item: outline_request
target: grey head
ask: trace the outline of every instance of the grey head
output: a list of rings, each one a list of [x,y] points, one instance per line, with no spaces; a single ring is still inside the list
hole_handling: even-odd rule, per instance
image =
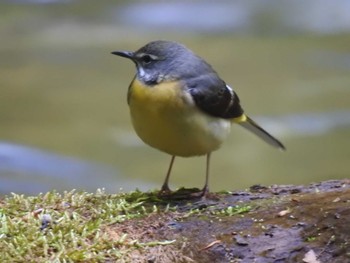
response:
[[[175,80],[192,78],[204,74],[216,74],[209,64],[195,54],[183,45],[179,43],[170,41],[158,40],[149,43],[134,52],[130,51],[114,51],[112,54],[130,59],[135,63],[137,70],[137,77],[146,84],[150,85],[154,85],[166,80]]]

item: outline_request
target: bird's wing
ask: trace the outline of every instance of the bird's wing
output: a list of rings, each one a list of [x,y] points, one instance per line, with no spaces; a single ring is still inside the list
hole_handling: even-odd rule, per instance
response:
[[[259,137],[269,144],[281,150],[286,150],[282,143],[266,131],[251,119],[245,115],[239,101],[237,94],[223,81],[215,75],[206,75],[193,79],[187,83],[188,90],[195,102],[196,106],[206,113],[213,116],[222,118],[229,119],[245,128]]]
[[[188,80],[186,84],[188,91],[191,95],[197,107],[207,114],[217,117],[230,119],[239,117],[243,115],[243,109],[241,108],[239,99],[236,93],[222,80],[215,74],[206,74],[201,76]]]

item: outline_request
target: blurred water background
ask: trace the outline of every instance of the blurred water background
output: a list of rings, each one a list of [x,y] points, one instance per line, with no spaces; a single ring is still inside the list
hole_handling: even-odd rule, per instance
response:
[[[300,184],[324,180],[348,178],[350,168],[350,0],[301,0],[171,1],[13,0],[3,1],[0,5],[0,192],[7,195],[11,192],[33,194],[54,189],[61,191],[75,189],[94,191],[98,188],[105,188],[110,193],[138,188],[144,190],[153,189],[161,185],[171,157],[143,144],[136,136],[131,126],[126,99],[127,88],[134,74],[134,64],[110,54],[112,50],[125,49],[135,50],[151,40],[164,39],[182,42],[206,59],[217,71],[224,80],[238,92],[247,113],[284,142],[287,148],[285,154],[277,151],[237,126],[233,126],[231,136],[221,149],[213,154],[210,186],[213,191],[246,188],[253,184]],[[204,181],[205,158],[176,159],[171,179],[172,186],[201,187]]]

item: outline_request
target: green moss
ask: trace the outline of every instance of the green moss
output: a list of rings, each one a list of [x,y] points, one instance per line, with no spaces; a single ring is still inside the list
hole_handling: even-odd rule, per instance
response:
[[[308,237],[306,237],[305,241],[308,242],[312,242],[316,240],[316,237],[312,236]]]
[[[229,206],[226,208],[219,211],[216,211],[215,214],[228,216],[232,216],[234,215],[246,213],[250,211],[251,211],[252,207],[250,205],[246,205],[242,206],[236,205],[238,206]]]
[[[130,251],[150,246],[170,244],[174,241],[155,241],[143,243],[129,237],[125,234],[120,235],[119,239],[111,238],[106,231],[103,231],[106,226],[145,216],[160,210],[155,206],[143,207],[143,200],[150,199],[150,195],[146,195],[139,192],[134,192],[130,194],[108,195],[100,190],[95,194],[71,191],[63,193],[51,192],[32,197],[27,197],[15,194],[0,201],[0,252],[0,262],[22,262],[36,259],[36,262],[58,261],[91,262],[122,259],[127,258]]]

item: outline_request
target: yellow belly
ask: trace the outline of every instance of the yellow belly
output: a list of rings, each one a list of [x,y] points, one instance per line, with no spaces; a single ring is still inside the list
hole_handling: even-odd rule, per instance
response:
[[[203,155],[218,149],[229,133],[231,124],[229,120],[209,116],[197,109],[188,94],[186,95],[176,83],[172,82],[168,82],[152,87],[146,87],[137,80],[134,80],[129,91],[129,103],[132,122],[135,130],[139,137],[147,144],[169,154],[184,157],[199,155]]]

